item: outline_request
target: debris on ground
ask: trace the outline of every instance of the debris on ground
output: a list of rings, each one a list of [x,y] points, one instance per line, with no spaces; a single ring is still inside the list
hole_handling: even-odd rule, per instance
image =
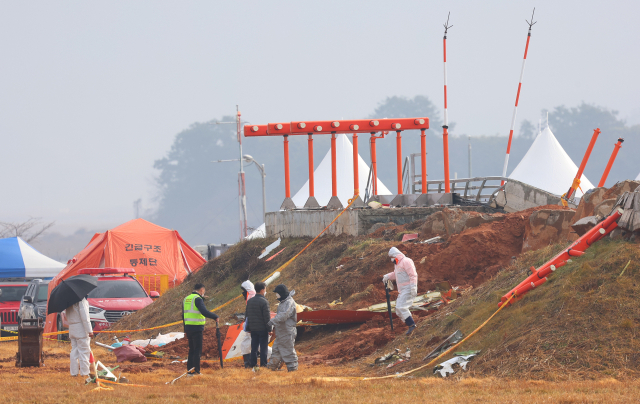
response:
[[[278,238],[276,241],[266,247],[262,252],[258,258],[259,259],[261,259],[268,255],[270,252],[280,245],[281,242],[281,238]]]
[[[385,367],[389,368],[393,367],[403,362],[410,360],[411,354],[410,348],[406,348],[406,351],[402,354],[397,347],[395,350],[382,356],[374,360],[374,365],[388,365]]]
[[[434,349],[422,360],[424,360],[435,357],[439,355],[451,346],[457,343],[463,339],[463,333],[459,330],[457,330],[453,333],[443,341]]]
[[[438,374],[444,378],[451,374],[455,373],[453,367],[456,363],[464,370],[466,370],[466,367],[470,360],[477,355],[477,353],[473,353],[468,355],[462,356],[456,356],[446,361],[441,363],[435,367],[433,373]]]
[[[127,345],[116,348],[112,351],[116,356],[118,362],[122,362],[127,361],[139,363],[148,361],[145,355],[146,352],[144,348],[133,345]]]

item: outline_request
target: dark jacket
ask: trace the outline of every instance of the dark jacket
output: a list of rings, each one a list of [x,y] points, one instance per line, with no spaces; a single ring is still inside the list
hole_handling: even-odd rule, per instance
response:
[[[204,304],[202,297],[196,297],[194,300],[194,304],[196,307],[205,318],[210,318],[214,320],[219,318],[219,316],[207,310]],[[204,325],[188,325],[184,324],[184,332],[191,332],[204,331]],[[184,321],[184,311],[182,314],[183,323]]]
[[[247,320],[246,332],[271,332],[271,326],[266,325],[271,319],[269,304],[266,298],[261,294],[257,294],[253,298],[249,299],[247,303],[245,317]]]

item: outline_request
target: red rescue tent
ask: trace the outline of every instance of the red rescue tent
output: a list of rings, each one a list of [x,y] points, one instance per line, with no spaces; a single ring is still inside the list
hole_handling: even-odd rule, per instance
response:
[[[167,275],[169,279],[169,287],[179,285],[188,274],[198,271],[207,261],[184,241],[177,231],[164,228],[142,219],[135,219],[102,233],[96,233],[85,248],[70,260],[67,265],[49,284],[49,293],[59,284],[62,279],[66,279],[77,274],[80,269],[87,268],[133,268],[137,275]],[[54,314],[47,317],[47,328],[55,323]]]

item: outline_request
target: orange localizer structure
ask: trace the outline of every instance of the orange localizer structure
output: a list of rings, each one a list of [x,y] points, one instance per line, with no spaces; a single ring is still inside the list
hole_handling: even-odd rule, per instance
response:
[[[331,138],[331,164],[332,186],[332,196],[337,197],[337,183],[336,162],[337,158],[336,153],[336,133],[332,131]]]
[[[565,265],[573,257],[579,257],[594,243],[600,240],[616,228],[618,227],[617,223],[624,212],[619,206],[612,213],[574,242],[567,248],[538,268],[531,267],[532,274],[510,291],[502,297],[499,306],[503,304],[512,296],[509,304],[513,304],[529,291],[541,285],[547,281],[547,276],[551,275],[555,270]]]
[[[427,178],[426,155],[426,132],[423,128],[421,131],[421,183],[422,181],[421,190],[422,195],[427,193]]]
[[[445,193],[450,193],[449,157],[448,136],[448,121],[447,98],[447,89],[446,46],[447,32],[450,27],[448,23],[449,18],[444,26],[445,30],[443,41],[443,49],[444,71],[444,114],[443,135],[443,144],[444,166],[444,177]]]
[[[396,141],[397,157],[397,185],[398,195],[403,194],[402,173],[402,154],[401,135],[401,131],[397,131]]]
[[[285,192],[286,198],[291,198],[290,187],[290,179],[289,156],[289,146],[288,135],[284,135],[284,159],[285,181]]]
[[[308,134],[308,150],[309,172],[309,197],[314,197],[314,171],[313,148],[313,143],[312,134]]]
[[[380,139],[384,138],[385,134],[384,133],[380,136],[375,136],[375,133],[371,133],[370,143],[371,153],[372,176],[371,181],[372,179],[372,195],[377,197],[378,193],[377,186],[377,156],[376,143],[376,139]]]
[[[397,132],[399,188],[400,191],[402,186],[401,179],[402,174],[401,157],[401,131],[406,130],[420,130],[422,135],[422,143],[423,179],[426,179],[426,153],[425,132],[429,127],[429,118],[406,118],[327,121],[298,121],[283,123],[271,123],[264,125],[244,125],[244,137],[284,136],[285,178],[285,186],[286,198],[290,198],[290,177],[288,139],[288,135],[307,135],[309,152],[309,174],[310,196],[314,196],[313,146],[312,141],[312,134],[328,134],[332,136],[331,142],[332,164],[332,194],[337,197],[336,140],[336,135],[340,133],[351,133],[353,137],[354,152],[353,156],[354,172],[354,197],[360,195],[358,169],[358,154],[357,133],[363,133],[372,134],[370,139],[372,159],[372,194],[377,196],[377,163],[375,139],[382,138],[392,130]],[[381,132],[381,136],[375,136],[377,132]]]
[[[623,138],[619,138],[617,143],[614,145],[614,149],[609,160],[607,165],[598,185],[598,187],[603,187],[609,174],[611,168],[614,162],[621,147],[621,145],[624,141],[624,139]]]
[[[353,149],[353,159],[354,181],[354,198],[359,196],[359,162],[358,141],[358,137],[357,133],[353,133],[352,137]]]
[[[590,142],[584,156],[573,183],[566,194],[565,200],[570,199],[573,194],[578,187],[580,183],[580,179],[583,173],[593,148],[600,133],[600,129],[596,128],[593,134]]]

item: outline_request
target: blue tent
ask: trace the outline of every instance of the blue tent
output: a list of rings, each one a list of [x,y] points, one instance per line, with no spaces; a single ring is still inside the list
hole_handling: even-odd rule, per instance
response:
[[[0,239],[0,278],[24,278],[22,277],[35,278],[50,279],[59,273],[66,265],[52,259],[40,253],[19,237]]]

